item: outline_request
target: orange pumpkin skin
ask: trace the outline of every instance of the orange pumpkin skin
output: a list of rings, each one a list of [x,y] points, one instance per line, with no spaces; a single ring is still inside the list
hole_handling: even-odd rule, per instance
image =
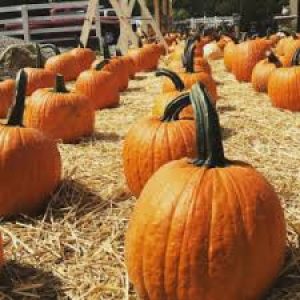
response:
[[[298,49],[300,48],[300,40],[291,40],[290,42],[285,45],[284,52],[284,61],[285,61],[284,65],[285,67],[289,67],[292,65],[292,61],[293,57]]]
[[[92,64],[96,59],[96,53],[90,49],[88,48],[75,48],[69,52],[72,56],[73,55],[75,60],[77,64],[79,64],[80,73],[90,68]]]
[[[273,57],[273,62],[271,58],[268,59],[268,58],[261,61],[254,67],[251,80],[253,88],[258,92],[267,92],[268,82],[269,78],[271,74],[274,70],[282,65],[280,61],[275,55],[270,53],[269,55],[271,55],[268,57]]]
[[[232,63],[232,71],[238,81],[247,81],[247,82],[251,81],[251,77],[253,69],[258,62],[264,58],[266,50],[270,49],[270,44],[263,40],[258,39],[256,40],[250,40],[242,43],[236,46],[235,50],[235,57]]]
[[[17,82],[17,97],[8,117],[8,125],[0,125],[0,179],[1,183],[0,192],[0,216],[5,217],[20,214],[35,214],[40,212],[47,202],[47,198],[57,187],[60,181],[61,175],[61,161],[59,152],[56,143],[48,138],[39,131],[35,129],[21,127],[24,109],[26,86],[26,74],[23,69],[18,75]],[[0,255],[0,262],[2,262],[2,255]]]
[[[300,73],[300,66],[295,66],[293,67],[276,69],[270,76],[268,84],[268,94],[270,98],[273,105],[278,108],[287,109],[293,111],[300,111],[300,93],[299,89]]]
[[[15,81],[10,79],[0,82],[0,118],[6,118],[9,108],[11,105],[13,101],[15,93]]]
[[[138,196],[149,179],[161,166],[173,160],[187,156],[192,158],[196,152],[194,120],[184,120],[180,119],[175,121],[165,122],[160,119],[160,117],[154,116],[142,119],[132,126],[125,139],[123,150],[123,162],[124,172],[128,186],[134,196]]]
[[[250,166],[240,162],[229,161],[224,157],[223,146],[220,142],[221,132],[218,118],[206,94],[198,105],[194,100],[196,121],[202,120],[201,126],[197,131],[201,138],[196,143],[201,146],[194,161],[183,159],[171,162],[161,167],[146,184],[138,200],[131,218],[126,236],[125,255],[129,277],[141,299],[150,300],[256,300],[261,298],[277,277],[284,261],[286,233],[283,211],[276,193],[263,176]],[[193,86],[191,97],[193,97],[195,90]]]
[[[117,83],[117,75],[113,73],[106,71],[89,70],[80,74],[77,80],[75,85],[75,89],[79,92],[87,96],[92,102],[95,109],[111,108],[119,105],[120,99],[119,87]]]
[[[214,102],[216,102],[218,98],[217,88],[216,84],[214,80],[209,74],[202,72],[198,73],[180,73],[178,74],[184,83],[186,89],[190,89],[193,85],[199,81],[205,85],[211,95]],[[163,83],[162,90],[164,93],[171,92],[175,90],[174,85],[168,80],[164,80]]]
[[[66,81],[71,81],[76,79],[79,75],[81,71],[79,65],[74,58],[74,56],[69,53],[64,53],[55,56],[48,59],[45,65],[45,69],[50,71],[56,74],[62,74],[64,77]]]
[[[39,68],[24,68],[25,72],[26,72],[28,77],[28,81],[26,93],[27,96],[31,96],[33,92],[34,92],[39,89],[44,88],[48,88],[54,86],[56,74],[53,72],[45,69]]]
[[[230,42],[225,46],[224,51],[224,64],[227,71],[231,72],[232,70],[232,64],[235,54],[236,46],[237,46],[234,42]]]
[[[61,140],[66,143],[77,142],[80,138],[91,135],[94,131],[95,113],[90,100],[84,95],[74,92],[70,92],[66,93],[62,92],[55,92],[51,89],[41,89],[37,91],[28,99],[25,112],[24,121],[25,126],[38,129],[54,140]]]

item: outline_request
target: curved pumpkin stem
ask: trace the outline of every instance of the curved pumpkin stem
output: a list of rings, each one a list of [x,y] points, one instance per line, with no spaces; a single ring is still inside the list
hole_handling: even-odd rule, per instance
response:
[[[170,79],[174,85],[177,91],[183,91],[185,88],[184,82],[182,80],[176,73],[171,71],[167,69],[158,69],[155,74],[157,77],[164,76]]]
[[[103,51],[104,59],[111,59],[111,56],[108,44],[105,42],[103,44]]]
[[[220,167],[224,167],[228,165],[229,161],[225,158],[222,140],[221,129],[217,112],[204,85],[199,82],[193,86],[190,95],[190,99],[194,111],[196,122],[196,130],[198,154],[197,158],[193,160],[193,164],[199,166],[205,166],[209,168]]]
[[[298,48],[295,52],[292,59],[291,65],[294,66],[298,66],[300,63],[300,48]]]
[[[184,93],[186,94],[183,94],[173,100],[167,105],[165,109],[164,114],[161,119],[162,122],[170,122],[179,120],[179,115],[182,110],[186,107],[191,104],[191,102],[190,97],[188,93]]]
[[[53,90],[53,92],[58,93],[69,93],[69,92],[66,87],[65,84],[64,76],[60,74],[57,74],[56,77],[56,82],[55,86]]]
[[[109,60],[107,59],[105,59],[103,60],[96,65],[95,68],[96,71],[101,71],[105,65],[109,64]]]
[[[122,57],[123,56],[121,51],[118,47],[116,50],[116,56],[118,57]]]
[[[194,73],[194,58],[196,46],[195,44],[192,44],[188,50],[187,54],[187,58],[186,71],[188,73]]]
[[[27,81],[27,75],[26,73],[22,68],[17,75],[16,82],[16,96],[14,104],[13,104],[8,113],[7,118],[8,119],[7,126],[23,126],[23,118],[25,106],[26,93]]]
[[[272,63],[278,68],[282,67],[282,63],[281,62],[278,58],[274,53],[273,51],[267,51],[266,54],[267,58],[269,63]]]

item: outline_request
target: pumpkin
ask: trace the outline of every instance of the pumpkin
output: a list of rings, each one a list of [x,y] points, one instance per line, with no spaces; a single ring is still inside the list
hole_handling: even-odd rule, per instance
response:
[[[97,109],[109,108],[118,106],[120,101],[120,97],[118,81],[117,74],[108,71],[104,71],[103,68],[104,65],[109,63],[109,61],[105,60],[96,65],[95,69],[88,70],[80,74],[75,84],[75,88],[76,90],[89,98],[93,104],[94,108]]]
[[[129,277],[141,299],[154,300],[174,299],[179,300],[223,300],[260,299],[273,283],[283,265],[285,254],[286,231],[283,211],[280,201],[273,188],[262,175],[251,166],[241,162],[227,160],[224,155],[218,116],[206,93],[197,86],[193,89],[190,97],[196,114],[198,151],[196,159],[191,160],[186,158],[170,162],[159,169],[148,182],[141,193],[130,220],[125,243],[125,256]]]
[[[297,35],[294,33],[293,35],[280,39],[276,46],[275,50],[276,54],[280,56],[284,56],[286,53],[286,48],[289,47],[289,44],[294,42],[294,41],[298,39]]]
[[[194,47],[196,46],[192,46],[189,50],[188,58],[187,62],[186,73],[180,73],[178,74],[181,79],[184,83],[186,89],[191,89],[192,85],[199,81],[206,85],[211,95],[214,100],[215,103],[218,97],[216,84],[214,80],[211,75],[205,72],[195,72],[194,63],[194,53],[195,55]],[[165,92],[170,92],[175,90],[174,85],[168,80],[164,80],[163,82],[162,91]]]
[[[254,40],[249,40],[240,44],[236,46],[235,51],[235,56],[232,63],[232,71],[238,81],[251,81],[251,77],[253,69],[258,62],[264,58],[266,52],[270,47],[270,43],[269,43],[262,39],[256,39]]]
[[[45,64],[45,69],[56,74],[62,74],[64,77],[66,81],[72,81],[76,79],[79,75],[81,72],[81,67],[70,52],[66,52],[49,58]]]
[[[51,87],[54,85],[55,81],[56,74],[52,71],[44,69],[42,61],[41,50],[38,44],[36,46],[37,54],[36,68],[26,68],[24,69],[27,75],[28,79],[26,94],[28,96],[32,95],[32,93],[38,89]]]
[[[187,156],[192,158],[195,154],[195,134],[194,121],[179,119],[180,111],[185,107],[184,104],[187,101],[188,95],[182,95],[177,98],[166,107],[163,117],[156,116],[152,116],[144,118],[134,124],[126,136],[123,149],[123,160],[124,172],[128,186],[134,196],[138,196],[149,178],[163,165],[172,160]]]
[[[171,81],[176,89],[176,91],[165,93],[160,94],[154,98],[153,103],[152,111],[152,115],[157,116],[163,116],[165,110],[168,104],[172,101],[177,97],[181,95],[185,90],[186,92],[184,84],[179,76],[175,73],[169,70],[165,69],[160,69],[155,72],[157,77],[163,76],[171,80]],[[181,111],[180,115],[180,119],[188,119],[193,118],[193,111],[190,105]]]
[[[15,81],[10,79],[3,80],[5,81],[0,82],[0,118],[6,118],[9,108],[12,104],[14,98],[15,92]]]
[[[29,127],[39,129],[49,137],[56,140],[61,140],[67,143],[77,142],[80,138],[91,135],[94,130],[95,113],[90,99],[80,93],[68,91],[65,86],[63,75],[57,75],[55,88],[49,89],[42,89],[38,90],[28,99],[25,112],[24,121],[26,126]]]
[[[0,179],[1,183],[0,192],[0,216],[5,217],[20,214],[35,214],[40,212],[47,202],[47,198],[57,187],[61,179],[61,160],[57,145],[54,141],[48,138],[41,132],[35,129],[28,128],[24,128],[22,122],[25,103],[26,84],[27,78],[25,71],[21,70],[18,74],[17,79],[17,85],[16,100],[8,116],[8,122],[4,125],[0,125]],[[0,259],[2,261],[2,254]]]
[[[83,44],[80,41],[79,43],[79,47],[73,49],[69,52],[74,58],[79,67],[79,71],[80,73],[90,68],[92,64],[96,58],[96,53],[90,49],[88,48],[84,48]]]
[[[278,58],[272,51],[268,51],[270,52],[267,52],[267,59],[265,59],[259,62],[254,68],[252,74],[252,78],[251,80],[253,88],[258,92],[267,92],[268,81],[271,74],[275,69],[281,67],[282,65],[281,61]]]
[[[116,49],[116,56],[120,59],[124,61],[124,62],[127,66],[128,75],[130,79],[134,79],[135,75],[135,67],[134,62],[132,58],[128,56],[127,55],[123,56],[121,51],[120,49]]]
[[[293,40],[286,44],[285,49],[284,58],[283,62],[285,67],[289,67],[292,65],[292,61],[295,54],[298,48],[299,50],[300,46],[300,41],[299,39],[297,40]]]
[[[292,67],[287,67],[279,68],[273,71],[270,76],[268,84],[268,94],[270,98],[273,105],[278,108],[287,109],[293,111],[300,111],[300,93],[299,89],[300,75],[300,67],[299,65],[300,49],[298,49],[294,56],[292,63]]]

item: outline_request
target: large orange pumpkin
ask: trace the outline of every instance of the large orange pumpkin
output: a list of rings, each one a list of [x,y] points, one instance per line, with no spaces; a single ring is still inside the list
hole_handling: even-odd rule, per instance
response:
[[[163,117],[153,116],[144,118],[134,124],[128,133],[125,139],[123,151],[123,159],[124,173],[129,187],[134,196],[138,196],[149,178],[164,164],[172,160],[187,156],[194,157],[196,147],[195,142],[195,134],[194,121],[179,119],[180,111],[186,106],[188,95],[182,95],[169,104],[166,109]]]
[[[81,73],[77,80],[75,84],[75,89],[79,92],[87,96],[92,102],[95,109],[99,109],[115,107],[119,105],[120,99],[119,87],[118,82],[118,74],[107,71],[103,71],[103,66],[109,62],[106,59],[98,64],[95,68]]]
[[[268,51],[270,52],[267,52],[267,59],[265,59],[259,62],[254,68],[252,74],[251,82],[254,89],[259,92],[267,92],[268,81],[271,74],[275,69],[281,67],[282,65],[281,61],[278,58],[272,51]]]
[[[37,52],[37,56],[36,67],[34,68],[26,68],[24,69],[27,74],[28,80],[27,86],[26,95],[29,96],[35,91],[38,89],[43,88],[47,88],[52,87],[55,83],[56,72],[51,71],[43,68],[42,58],[41,54],[41,50],[38,44],[36,46]]]
[[[14,98],[15,92],[15,81],[10,79],[3,80],[5,81],[0,82],[0,118],[6,118],[8,111],[9,108],[12,104]]]
[[[266,40],[260,39],[256,39],[254,40],[249,40],[240,44],[235,47],[235,56],[232,62],[232,72],[235,76],[238,81],[251,81],[251,77],[253,69],[258,62],[264,58],[266,51],[270,49],[271,45]]]
[[[56,80],[56,86],[52,89],[42,89],[38,90],[28,99],[24,119],[25,125],[28,127],[39,129],[49,137],[56,140],[61,140],[67,143],[77,142],[81,137],[89,136],[93,133],[94,129],[95,112],[91,100],[84,95],[77,92],[71,92],[67,90],[64,83],[64,79],[62,75],[57,75]]]
[[[231,72],[232,70],[232,63],[235,57],[236,46],[237,46],[236,42],[234,41],[228,43],[227,44],[224,49],[224,64],[227,71]]]
[[[299,88],[300,76],[300,68],[299,64],[300,52],[300,48],[295,54],[292,63],[292,67],[287,67],[279,68],[272,72],[269,79],[268,84],[268,94],[270,98],[273,105],[278,108],[287,109],[293,111],[300,111],[300,92]]]
[[[126,237],[125,249],[126,261],[129,277],[141,299],[156,300],[260,300],[277,277],[284,261],[285,253],[286,233],[283,209],[273,188],[262,175],[251,166],[241,162],[227,160],[224,155],[218,116],[207,95],[196,88],[192,92],[191,96],[196,115],[198,131],[197,138],[198,150],[197,159],[191,160],[186,158],[168,163],[159,169],[147,183],[138,200],[130,221]]]
[[[37,130],[29,128],[24,128],[22,122],[25,103],[26,83],[26,74],[23,69],[18,75],[17,80],[17,90],[15,103],[8,116],[8,121],[6,125],[0,125],[0,180],[1,184],[0,189],[0,216],[3,217],[20,214],[33,214],[37,213],[45,206],[47,198],[56,188],[60,182],[61,174],[61,164],[60,155],[56,143]],[[2,256],[0,253],[0,262],[2,262]]]
[[[90,49],[88,48],[84,48],[82,43],[80,42],[78,48],[75,48],[70,51],[70,54],[73,55],[74,58],[76,62],[79,66],[79,71],[80,73],[90,68],[92,64],[96,58],[96,53]]]

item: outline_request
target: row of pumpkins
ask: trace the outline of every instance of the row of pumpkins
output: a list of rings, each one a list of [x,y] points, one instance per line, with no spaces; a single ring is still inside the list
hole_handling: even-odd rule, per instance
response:
[[[123,153],[124,172],[129,189],[138,199],[129,223],[125,244],[125,256],[129,277],[141,299],[154,300],[239,300],[243,299],[256,300],[261,299],[276,280],[284,263],[286,240],[286,230],[283,210],[280,201],[273,188],[261,174],[248,164],[238,161],[232,161],[225,158],[218,115],[215,107],[218,96],[211,69],[202,49],[212,41],[208,36],[198,41],[194,40],[170,45],[172,52],[166,60],[170,69],[159,69],[155,75],[165,77],[162,83],[162,90],[153,101],[152,115],[135,122],[125,138]],[[222,49],[231,41],[225,38],[212,45]]]
[[[218,115],[215,106],[218,98],[217,87],[209,63],[204,56],[203,48],[212,41],[209,36],[197,41],[191,40],[184,44],[170,45],[169,69],[159,69],[156,76],[164,76],[161,93],[154,99],[152,115],[135,122],[125,138],[123,153],[124,172],[129,188],[138,199],[126,234],[125,253],[129,276],[141,299],[156,300],[220,300],[260,299],[276,279],[284,262],[286,233],[284,217],[280,202],[273,188],[262,175],[251,166],[242,162],[232,161],[225,158]],[[55,142],[36,129],[20,127],[25,104],[26,76],[23,70],[19,75],[16,103],[10,111],[7,125],[0,128],[1,160],[5,169],[0,174],[0,178],[5,184],[2,194],[3,206],[18,212],[32,213],[40,205],[40,199],[53,190],[60,180],[60,157]],[[65,95],[63,77],[58,75],[56,89],[37,91],[30,97],[28,102],[38,93],[46,93],[46,99],[53,94]],[[218,42],[217,47],[223,48],[229,41],[225,38]],[[13,203],[3,200],[12,198],[12,191],[18,199]],[[30,194],[30,202],[22,203],[25,194]],[[45,106],[40,112],[44,116],[48,116],[48,110]],[[18,185],[17,192],[12,188],[16,181]],[[56,120],[54,115],[51,124],[56,127]],[[61,99],[55,101],[54,106],[60,105]],[[36,181],[41,187],[45,190],[37,190]],[[36,173],[40,178],[32,180]],[[65,121],[72,116],[66,115]]]

